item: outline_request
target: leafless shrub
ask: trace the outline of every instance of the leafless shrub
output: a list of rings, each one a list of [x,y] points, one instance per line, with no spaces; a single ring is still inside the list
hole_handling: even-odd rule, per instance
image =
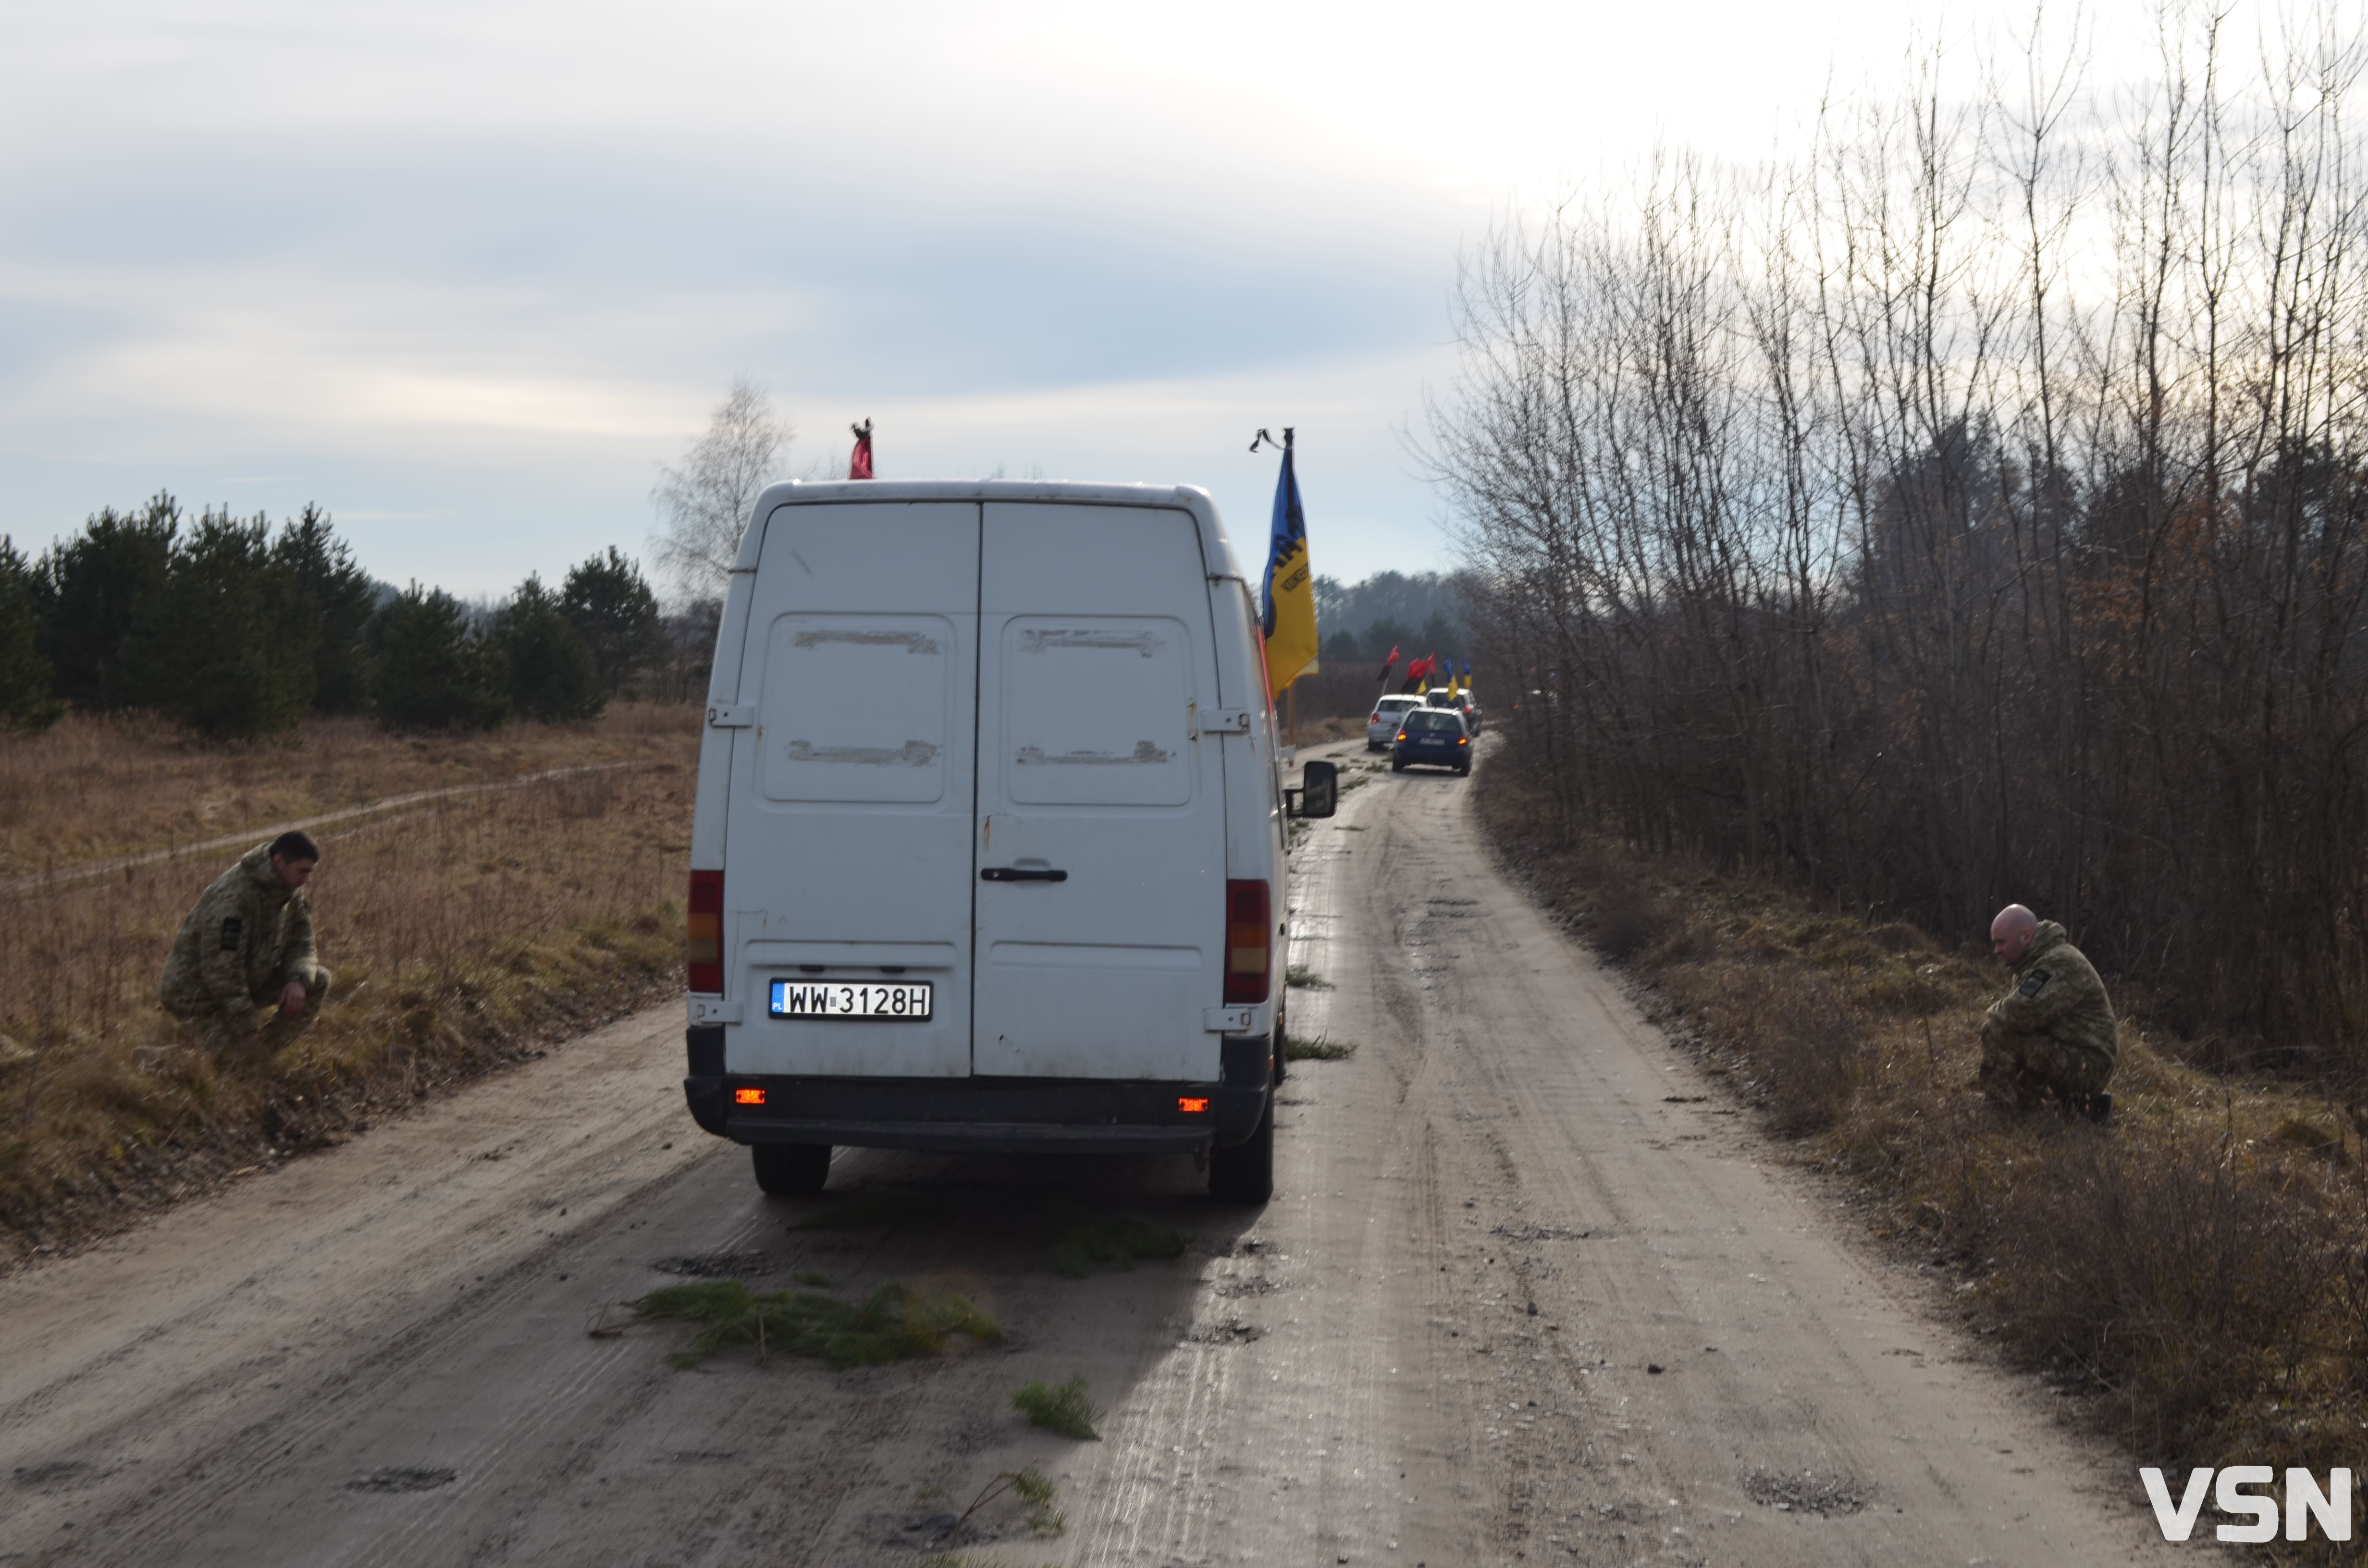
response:
[[[1862,1070],[1863,1043],[1851,1010],[1821,976],[1754,965],[1733,976],[1718,995],[1719,1013],[1727,1025],[1721,1034],[1756,1067],[1772,1125],[1777,1131],[1795,1136],[1826,1129],[1844,1112],[1855,1093]]]
[[[1599,892],[1588,926],[1591,945],[1612,961],[1623,964],[1667,935],[1670,924],[1667,911],[1649,892],[1631,881],[1611,881]]]
[[[2015,1183],[1999,1224],[2009,1247],[1991,1283],[1992,1298],[2025,1346],[2112,1391],[2128,1436],[2144,1452],[2176,1453],[2200,1435],[2220,1431],[2226,1414],[2291,1392],[2317,1369],[2309,1329],[2323,1318],[2325,1291],[2340,1268],[2343,1237],[2333,1216],[2316,1203],[2282,1190],[2278,1176],[2231,1149],[2194,1141],[2134,1152],[2077,1125],[2068,1128]]]

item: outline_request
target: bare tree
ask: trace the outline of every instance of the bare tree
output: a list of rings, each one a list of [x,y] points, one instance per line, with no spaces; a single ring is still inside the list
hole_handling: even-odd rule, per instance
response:
[[[766,392],[745,375],[735,378],[726,400],[716,409],[706,434],[688,448],[679,467],[660,466],[661,481],[652,493],[662,524],[652,542],[658,567],[679,602],[693,602],[720,594],[734,561],[755,502],[766,485],[779,476],[781,459],[794,434],[790,426],[777,418]]]
[[[1613,195],[1499,229],[1467,256],[1455,299],[1463,366],[1418,450],[1451,506],[1474,580],[1476,653],[1520,694],[1505,762],[1538,779],[1563,823],[1787,877],[1839,903],[1962,932],[2009,897],[2033,896],[2080,926],[2084,947],[2150,992],[2160,1020],[2216,1042],[2213,1054],[2368,1080],[2368,142],[2351,115],[2368,46],[2333,7],[2299,20],[2248,81],[2228,64],[2219,13],[2165,11],[2161,76],[2134,99],[2103,97],[2083,80],[2080,39],[2051,49],[2037,20],[1971,97],[1946,87],[1938,51],[1914,63],[1902,91],[1827,105],[1809,146],[1744,179],[1666,156]]]

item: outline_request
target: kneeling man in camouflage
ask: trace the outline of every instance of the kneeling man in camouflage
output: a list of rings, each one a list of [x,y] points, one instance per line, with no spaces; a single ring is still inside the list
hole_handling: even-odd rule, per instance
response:
[[[330,973],[317,962],[312,920],[302,889],[318,866],[319,848],[306,834],[292,831],[247,853],[210,885],[179,927],[165,969],[159,994],[165,1008],[191,1027],[216,1053],[243,1050],[260,1041],[269,1054],[293,1041],[313,1022],[329,991]],[[279,1010],[270,1022],[258,1029],[256,1009],[276,1003]]]
[[[2104,1092],[2117,1063],[2115,1018],[2100,975],[2055,921],[2039,921],[2030,909],[2017,903],[1998,912],[1991,926],[1993,955],[2009,966],[2012,983],[2007,994],[1990,1006],[1983,1023],[1980,1086],[1989,1101],[2013,1110],[2028,1110],[2051,1098],[2101,1122],[2110,1115],[2111,1096]]]

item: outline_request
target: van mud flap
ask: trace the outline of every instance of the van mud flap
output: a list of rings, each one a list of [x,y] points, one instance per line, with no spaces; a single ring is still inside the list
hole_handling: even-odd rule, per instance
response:
[[[684,1081],[685,1095],[693,1119],[702,1130],[716,1136],[728,1136],[727,1106],[723,1076],[724,1051],[723,1025],[700,1025],[687,1028],[689,1074]]]

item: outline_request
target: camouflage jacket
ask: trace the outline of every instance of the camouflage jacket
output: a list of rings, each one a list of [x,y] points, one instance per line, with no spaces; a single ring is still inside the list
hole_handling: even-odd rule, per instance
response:
[[[210,885],[183,922],[172,944],[160,987],[160,998],[168,1009],[183,1014],[212,1008],[236,1020],[249,1019],[257,998],[276,993],[290,980],[309,980],[316,966],[314,937],[307,902],[302,893],[290,892],[272,867],[268,844],[251,850]]]
[[[2046,1035],[2059,1041],[2101,1054],[2107,1062],[2116,1061],[2115,1017],[2100,978],[2086,957],[2069,941],[2064,927],[2055,921],[2041,921],[2024,955],[2013,967],[2011,988],[1989,1007],[1987,1016],[2010,1033]]]

